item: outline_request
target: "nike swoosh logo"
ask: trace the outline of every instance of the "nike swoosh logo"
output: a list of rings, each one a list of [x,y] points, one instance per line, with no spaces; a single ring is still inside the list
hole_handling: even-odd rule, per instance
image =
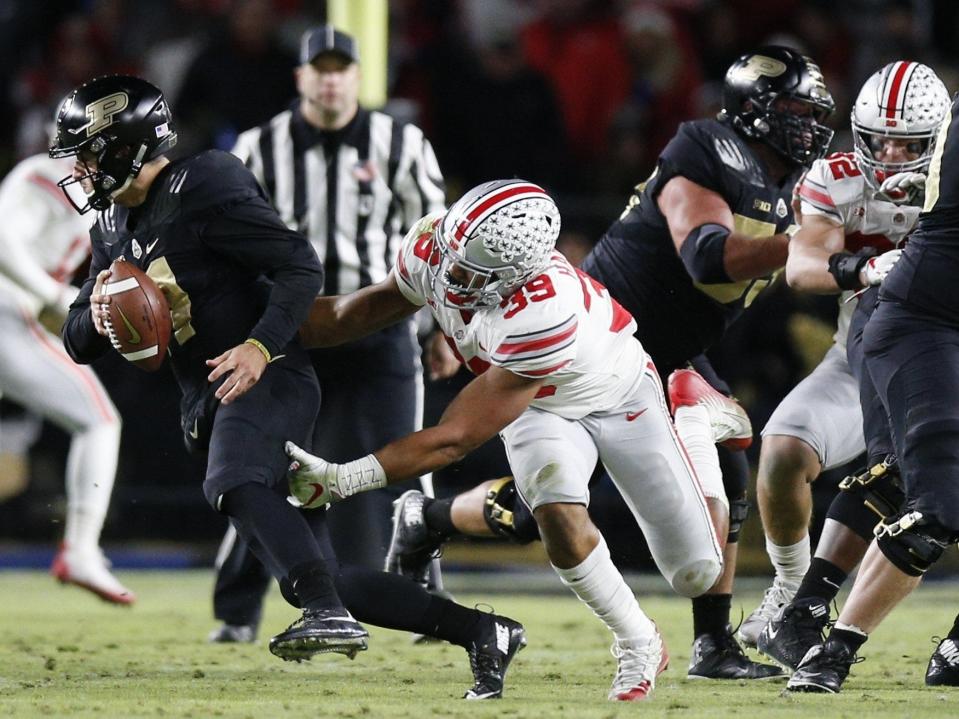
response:
[[[146,245],[145,250],[145,254],[149,254],[158,242],[160,238],[156,238],[154,241]]]
[[[648,408],[643,409],[636,412],[626,412],[626,419],[629,423],[635,420],[640,416],[646,412]]]
[[[199,420],[195,419],[193,424],[193,428],[189,432],[190,437],[194,439],[198,439],[198,421]]]
[[[303,504],[308,507],[310,505],[324,493],[324,488],[322,484],[318,483],[309,483],[314,488],[314,492],[312,496],[305,502]]]
[[[773,624],[768,624],[766,630],[767,637],[770,641],[774,640],[777,635],[779,631],[779,628],[773,628]]]
[[[118,305],[116,308],[124,325],[127,329],[130,335],[129,342],[132,344],[138,344],[142,341],[142,337],[125,315]]]

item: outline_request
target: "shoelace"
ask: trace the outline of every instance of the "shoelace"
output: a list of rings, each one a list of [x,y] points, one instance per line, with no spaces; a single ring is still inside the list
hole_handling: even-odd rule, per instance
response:
[[[655,677],[656,661],[655,641],[639,649],[623,648],[614,642],[611,648],[611,653],[618,663],[617,672],[613,681],[613,686],[619,688],[629,688],[637,686],[643,681],[651,684]]]

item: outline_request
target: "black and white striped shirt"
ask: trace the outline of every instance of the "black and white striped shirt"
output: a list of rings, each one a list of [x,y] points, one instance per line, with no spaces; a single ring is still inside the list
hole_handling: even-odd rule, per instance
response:
[[[249,167],[267,193],[285,223],[308,236],[326,269],[325,295],[344,294],[383,280],[393,265],[399,245],[409,227],[425,214],[445,209],[445,184],[431,145],[416,125],[400,123],[384,113],[361,109],[351,122],[339,131],[320,131],[305,122],[296,100],[292,108],[272,118],[269,122],[240,134],[233,152]]]

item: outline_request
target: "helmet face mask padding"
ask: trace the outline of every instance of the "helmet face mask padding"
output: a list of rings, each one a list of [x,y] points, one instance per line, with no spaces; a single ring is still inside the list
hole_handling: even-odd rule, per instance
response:
[[[140,173],[143,164],[167,152],[176,144],[177,134],[173,127],[172,114],[159,89],[138,77],[113,75],[97,78],[79,87],[64,99],[58,111],[55,140],[48,153],[54,158],[78,156],[83,166],[95,159],[95,164],[81,177],[67,176],[58,183],[79,213],[107,209],[118,195],[125,191]],[[67,186],[87,180],[92,187],[86,206],[78,206],[66,190]]]
[[[521,180],[502,180],[482,184],[467,193],[451,207],[435,231],[438,262],[431,266],[433,293],[444,306],[465,309],[495,305],[545,269],[555,248],[560,229],[560,215],[554,201],[540,186]]]
[[[926,172],[935,148],[937,135],[951,104],[949,93],[940,79],[932,69],[920,63],[908,61],[897,61],[888,64],[867,79],[857,97],[851,115],[851,124],[856,160],[867,182],[876,190],[885,178],[904,172]],[[906,141],[913,146],[906,149],[917,157],[899,162],[892,162],[879,159],[885,144],[890,139]]]
[[[767,46],[741,57],[731,65],[726,74],[723,92],[723,109],[720,118],[746,137],[764,142],[790,163],[807,167],[825,155],[834,132],[823,124],[836,107],[818,67],[812,60],[789,48],[778,46]],[[796,102],[809,109],[806,114],[797,113]]]

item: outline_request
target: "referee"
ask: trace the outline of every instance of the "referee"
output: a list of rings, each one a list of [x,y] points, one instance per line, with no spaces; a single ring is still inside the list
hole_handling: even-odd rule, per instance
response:
[[[254,173],[286,224],[308,236],[326,269],[325,295],[345,294],[385,279],[392,265],[400,242],[412,223],[427,213],[445,209],[444,181],[431,146],[417,126],[398,122],[386,114],[361,108],[358,101],[360,71],[357,43],[350,35],[326,25],[308,30],[301,40],[300,64],[294,71],[299,96],[288,109],[264,124],[241,134],[233,151]],[[368,453],[421,427],[423,390],[419,350],[413,323],[409,321],[348,345],[310,352],[321,387],[322,402],[313,437],[313,452],[339,463]],[[222,623],[210,635],[211,642],[254,641],[258,629],[263,597],[271,578],[230,526],[218,555],[213,615]],[[392,493],[370,492],[335,507],[328,516],[336,555],[345,562],[382,570],[389,541]]]

